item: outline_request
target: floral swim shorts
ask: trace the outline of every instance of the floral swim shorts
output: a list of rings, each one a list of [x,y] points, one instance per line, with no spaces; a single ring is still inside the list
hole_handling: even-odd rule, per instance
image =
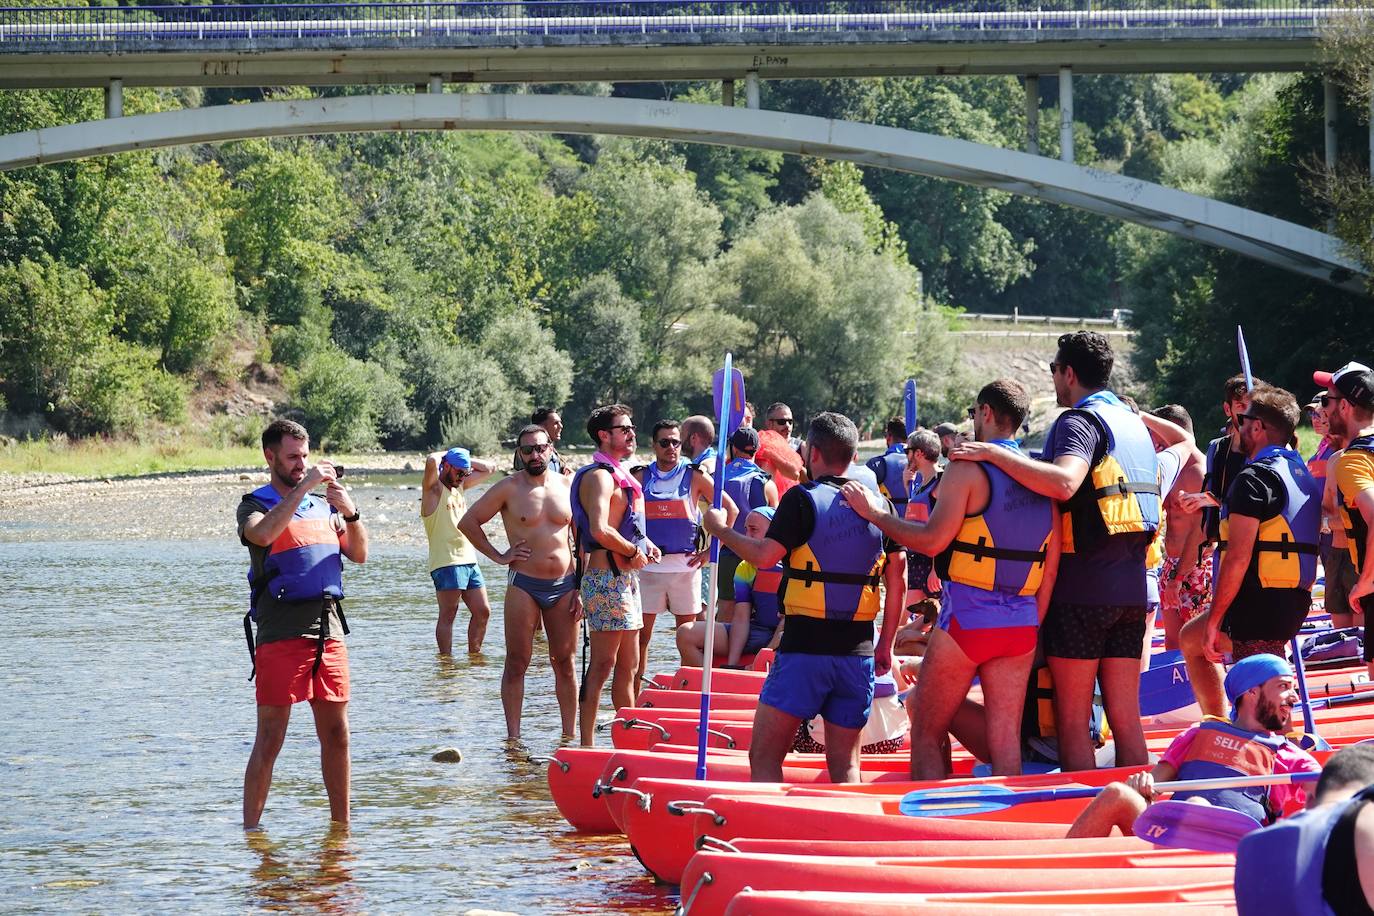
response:
[[[1211,608],[1211,548],[1208,548],[1200,562],[1179,583],[1179,600],[1177,609],[1180,625],[1204,614]],[[1171,578],[1180,561],[1178,558],[1166,557],[1160,575],[1161,583],[1165,583]],[[1168,590],[1161,587],[1161,599],[1167,603]]]
[[[637,576],[631,572],[617,574],[608,569],[591,569],[584,572],[581,584],[581,593],[583,612],[589,628],[593,631],[625,631],[640,630],[643,625],[641,598]]]

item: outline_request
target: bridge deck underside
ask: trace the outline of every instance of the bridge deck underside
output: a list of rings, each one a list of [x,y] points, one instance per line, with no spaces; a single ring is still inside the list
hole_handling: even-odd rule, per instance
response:
[[[1126,28],[1094,31],[1002,28],[988,31],[883,30],[823,31],[650,32],[618,31],[550,35],[500,33],[405,37],[219,39],[202,41],[179,39],[68,42],[54,41],[0,42],[0,88],[95,87],[117,77],[126,85],[229,86],[426,83],[434,74],[453,82],[514,83],[716,79],[739,78],[752,71],[764,79],[882,76],[1051,73],[1066,65],[1081,73],[1199,72],[1255,72],[1311,69],[1321,61],[1317,29]]]

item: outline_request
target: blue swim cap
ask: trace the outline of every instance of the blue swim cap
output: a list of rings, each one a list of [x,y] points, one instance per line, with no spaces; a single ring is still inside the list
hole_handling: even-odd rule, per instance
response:
[[[771,522],[775,515],[776,511],[775,507],[764,505],[751,510],[753,513],[757,513],[761,515]]]
[[[1247,691],[1263,684],[1272,678],[1282,676],[1293,677],[1295,672],[1286,660],[1272,654],[1258,654],[1246,658],[1233,665],[1227,673],[1224,682],[1225,693],[1232,705],[1230,716],[1233,721],[1237,713],[1235,706],[1238,697]]]
[[[443,457],[441,464],[446,464],[460,470],[471,470],[470,451],[460,447],[456,447],[450,449]]]

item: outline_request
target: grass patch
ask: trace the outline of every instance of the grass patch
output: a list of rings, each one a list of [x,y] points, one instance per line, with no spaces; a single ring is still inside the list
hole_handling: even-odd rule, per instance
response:
[[[91,477],[117,477],[196,470],[209,470],[261,466],[263,462],[261,448],[236,445],[224,447],[191,437],[156,442],[92,439],[69,442],[61,439],[20,441],[0,447],[0,473],[17,474],[47,473]]]

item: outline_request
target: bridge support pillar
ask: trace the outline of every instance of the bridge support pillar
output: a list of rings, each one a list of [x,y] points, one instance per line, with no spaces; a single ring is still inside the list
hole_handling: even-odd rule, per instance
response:
[[[1329,74],[1323,77],[1325,153],[1324,162],[1329,182],[1337,167],[1338,149],[1336,127],[1338,112],[1337,89]],[[1328,216],[1326,223],[1327,233],[1334,232],[1336,225],[1335,216]]]
[[[734,107],[735,103],[735,88],[733,79],[722,80],[721,91],[722,105],[726,107]]]
[[[104,90],[105,112],[105,118],[115,118],[122,117],[123,111],[123,81],[119,78],[112,78],[107,83]]]
[[[1374,68],[1370,72],[1371,85],[1369,102],[1370,122],[1369,133],[1370,143],[1370,158],[1369,167],[1371,178],[1374,179]]]
[[[428,94],[443,94],[444,90],[444,82],[441,74],[430,74],[428,85]]]
[[[1074,163],[1073,112],[1073,98],[1072,69],[1066,66],[1059,69],[1060,137],[1060,160],[1069,163]]]
[[[758,75],[756,71],[750,71],[746,73],[745,85],[746,91],[746,104],[749,109],[760,109],[760,85]]]
[[[1039,96],[1039,78],[1037,74],[1031,74],[1024,77],[1024,102],[1026,122],[1026,152],[1032,155],[1039,155],[1040,123]]]

